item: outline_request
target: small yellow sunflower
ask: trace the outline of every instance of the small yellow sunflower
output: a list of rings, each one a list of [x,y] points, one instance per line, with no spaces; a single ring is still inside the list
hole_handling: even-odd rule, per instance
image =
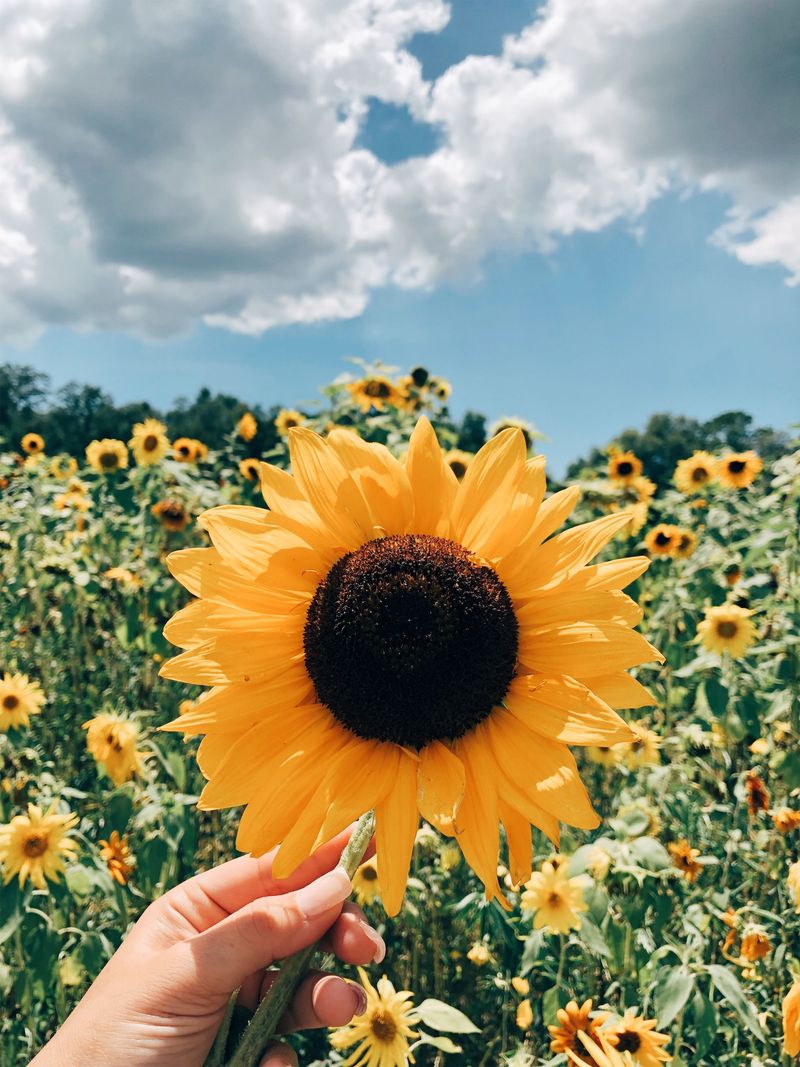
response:
[[[293,409],[282,409],[274,421],[274,425],[280,435],[284,437],[288,436],[290,430],[294,428],[303,426],[306,420],[302,413]]]
[[[57,494],[53,500],[53,505],[58,511],[71,510],[81,512],[85,512],[92,508],[92,502],[90,498],[82,492],[76,489],[70,489],[66,492]]]
[[[44,439],[40,434],[33,432],[29,432],[22,437],[20,443],[24,452],[29,455],[37,455],[43,452],[45,447],[45,443]]]
[[[427,390],[437,401],[444,402],[449,398],[452,392],[452,387],[450,382],[444,378],[436,377],[431,377],[427,384]]]
[[[202,441],[195,439],[190,439],[194,450],[195,461],[202,462],[206,460],[209,452],[208,446]]]
[[[15,815],[8,824],[0,826],[0,862],[5,867],[4,880],[6,884],[17,874],[21,887],[29,877],[33,885],[40,890],[46,888],[46,880],[57,881],[64,868],[64,861],[72,859],[77,849],[76,843],[68,837],[69,832],[78,822],[77,815],[57,813],[54,804],[45,814],[37,805],[29,804],[27,815]]]
[[[756,452],[751,450],[739,453],[729,453],[719,458],[717,466],[717,476],[721,485],[730,489],[740,489],[749,487],[763,468],[763,462]]]
[[[652,528],[645,537],[645,547],[652,557],[669,557],[674,555],[680,540],[680,530],[675,526],[662,523]]]
[[[453,870],[460,864],[462,856],[461,851],[455,842],[447,841],[442,845],[439,855],[439,863],[442,869],[446,872]]]
[[[784,1051],[788,1056],[800,1056],[800,980],[795,980],[793,984],[782,1003],[782,1012]]]
[[[785,835],[800,827],[800,810],[791,809],[787,807],[783,807],[774,811],[771,816],[775,827],[779,832]]]
[[[611,480],[626,486],[631,485],[642,475],[642,461],[631,451],[615,451],[610,454],[608,466],[608,475]]]
[[[0,732],[29,726],[30,716],[39,714],[47,699],[38,681],[31,680],[24,674],[5,673],[0,681]]]
[[[586,748],[586,756],[592,762],[602,766],[614,766],[622,762],[624,751],[623,743],[611,746],[591,746]]]
[[[470,465],[474,458],[473,454],[457,449],[451,449],[444,454],[445,461],[460,483],[462,481]]]
[[[102,474],[109,474],[128,467],[129,460],[128,451],[123,441],[115,439],[93,440],[86,448],[86,460],[93,469]]]
[[[674,474],[674,481],[677,488],[687,496],[701,491],[716,477],[717,462],[713,455],[705,451],[697,451],[691,457],[681,460],[676,466]]]
[[[389,379],[382,376],[369,376],[352,383],[346,386],[353,402],[358,405],[362,412],[367,413],[372,410],[383,413],[387,406],[402,407],[404,400],[404,392]]]
[[[629,1054],[638,1067],[657,1067],[673,1058],[664,1048],[670,1039],[668,1034],[657,1032],[655,1028],[657,1023],[655,1019],[647,1020],[627,1011],[623,1017],[610,1027],[604,1033],[619,1054]]]
[[[704,619],[698,625],[698,639],[708,651],[726,653],[735,659],[743,656],[756,639],[755,626],[751,618],[752,611],[733,604],[725,604],[715,607],[706,608]]]
[[[190,520],[189,512],[181,502],[173,499],[166,499],[158,502],[151,507],[151,513],[160,523],[163,529],[172,532],[181,532],[186,528]]]
[[[239,461],[239,473],[249,481],[258,482],[260,477],[260,462],[257,458],[249,457]]]
[[[673,552],[674,558],[685,559],[691,557],[695,550],[697,545],[697,537],[691,530],[684,528],[678,528],[677,532],[678,536],[676,545]]]
[[[567,864],[561,864],[556,868],[552,862],[544,861],[541,871],[532,874],[520,899],[522,909],[535,911],[534,929],[544,928],[551,932],[566,933],[581,926],[580,914],[588,910],[584,897],[584,881],[582,877],[569,878]]]
[[[650,479],[644,476],[640,476],[633,479],[629,486],[636,494],[637,500],[641,503],[649,503],[657,491],[657,485]]]
[[[749,962],[754,962],[767,956],[772,951],[772,945],[764,929],[760,927],[751,927],[743,933],[740,952],[743,959]]]
[[[133,589],[138,589],[142,587],[143,583],[141,578],[128,569],[123,567],[112,567],[105,571],[102,576],[108,580],[116,582],[125,587]]]
[[[358,867],[352,880],[354,894],[359,905],[370,904],[380,895],[380,888],[378,877],[377,861],[373,858],[365,862]]]
[[[634,741],[621,743],[618,747],[622,750],[623,760],[630,769],[637,769],[647,766],[659,765],[660,759],[659,751],[661,742],[660,736],[643,724],[638,723],[634,726],[637,736]]]
[[[50,461],[50,474],[57,479],[66,481],[77,473],[78,467],[77,461],[73,456],[65,455],[54,456]]]
[[[247,410],[240,418],[236,424],[236,432],[240,438],[246,442],[251,441],[256,435],[258,429],[258,425],[257,421],[252,413]]]
[[[668,844],[668,849],[673,858],[673,865],[680,870],[688,881],[695,882],[702,869],[702,865],[698,863],[697,859],[700,855],[700,850],[691,847],[688,841],[682,839]]]
[[[571,1052],[577,1056],[579,1063],[591,1063],[586,1054],[585,1047],[578,1039],[578,1034],[583,1033],[596,1040],[599,1029],[609,1016],[608,1012],[596,1012],[592,1014],[592,999],[587,999],[580,1007],[575,1000],[570,1000],[564,1008],[558,1009],[556,1013],[557,1025],[547,1025],[551,1039],[550,1050],[555,1054]]]
[[[405,1067],[411,1058],[409,1051],[410,1040],[416,1039],[420,1034],[411,1028],[420,1021],[414,1009],[411,991],[396,991],[387,977],[383,976],[377,983],[377,988],[373,987],[365,971],[359,967],[358,972],[367,997],[367,1007],[365,1013],[357,1016],[345,1027],[334,1031],[330,1036],[330,1043],[335,1049],[342,1051],[357,1046],[343,1063],[341,1067]]]
[[[141,774],[143,770],[142,757],[146,754],[137,750],[138,728],[134,722],[106,714],[99,714],[81,725],[87,732],[87,747],[98,764],[108,773],[115,785],[119,786],[137,774]]]
[[[156,418],[147,418],[142,422],[136,423],[132,429],[132,436],[128,443],[133,453],[138,466],[150,466],[160,462],[168,453],[170,446],[165,425]]]
[[[196,440],[185,437],[180,437],[173,441],[172,448],[173,454],[173,458],[181,462],[192,463],[196,461],[197,457]]]
[[[115,882],[122,886],[126,885],[133,870],[131,861],[133,858],[126,838],[114,830],[107,840],[100,840],[100,857],[106,861],[110,875]]]
[[[620,1054],[614,1047],[608,1035],[603,1030],[597,1030],[592,1037],[581,1031],[576,1035],[581,1047],[580,1053],[567,1049],[566,1054],[570,1062],[579,1065],[592,1064],[598,1067],[633,1067],[634,1062],[629,1054]]]
[[[281,878],[364,811],[375,809],[382,898],[390,916],[400,908],[419,815],[457,842],[491,897],[503,897],[497,881],[500,821],[506,828],[514,884],[530,877],[531,823],[556,840],[559,819],[589,830],[599,824],[568,745],[610,745],[636,736],[612,708],[636,706],[647,692],[625,673],[629,667],[662,656],[634,629],[641,610],[620,591],[648,566],[644,557],[587,565],[628,519],[626,514],[609,516],[553,536],[577,501],[578,491],[570,488],[545,499],[544,460],[528,460],[522,434],[512,429],[491,440],[477,455],[461,484],[448,467],[430,424],[422,419],[412,435],[405,466],[384,447],[337,429],[324,440],[303,427],[289,432],[293,475],[264,463],[261,486],[271,510],[223,505],[200,517],[214,547],[184,550],[168,557],[172,572],[198,599],[168,622],[164,635],[186,651],[161,668],[163,677],[214,687],[202,704],[167,727],[186,734],[206,734],[197,756],[208,782],[199,801],[203,810],[247,804],[239,826],[238,848],[259,855],[280,843],[274,869]]]

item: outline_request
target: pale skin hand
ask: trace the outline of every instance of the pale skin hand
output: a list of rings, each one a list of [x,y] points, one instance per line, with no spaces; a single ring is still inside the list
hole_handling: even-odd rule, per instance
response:
[[[252,1010],[268,987],[263,968],[323,938],[323,947],[350,965],[381,961],[386,953],[383,943],[356,905],[345,901],[351,890],[349,878],[337,862],[351,831],[346,830],[286,879],[279,882],[271,877],[273,852],[259,859],[244,856],[195,877],[171,890],[149,907],[60,1030],[29,1066],[35,1067],[202,1067],[233,991],[240,987],[239,1001]],[[362,987],[333,975],[315,971],[303,981],[281,1025],[281,1031],[343,1025],[367,1007]],[[298,1061],[288,1045],[279,1044],[266,1053],[260,1067],[293,1067]]]

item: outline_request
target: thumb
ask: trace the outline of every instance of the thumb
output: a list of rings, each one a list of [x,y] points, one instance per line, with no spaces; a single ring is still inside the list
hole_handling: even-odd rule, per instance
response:
[[[352,889],[349,877],[343,867],[336,867],[309,884],[287,894],[256,899],[190,941],[189,946],[199,970],[207,976],[207,981],[220,991],[229,992],[241,984],[244,977],[313,944],[333,925]]]
[[[298,1067],[298,1059],[293,1049],[286,1044],[281,1043],[271,1046],[266,1053],[264,1057],[260,1062],[259,1067]]]

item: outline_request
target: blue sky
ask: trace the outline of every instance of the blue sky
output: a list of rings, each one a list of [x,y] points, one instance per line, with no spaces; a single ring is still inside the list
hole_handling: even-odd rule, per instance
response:
[[[1,358],[28,362],[50,374],[56,386],[73,379],[100,384],[119,401],[145,398],[160,406],[206,385],[264,405],[313,401],[319,386],[348,368],[348,355],[407,367],[420,362],[454,382],[453,410],[479,409],[491,417],[514,413],[533,420],[552,440],[544,448],[556,473],[594,444],[603,444],[622,428],[642,425],[650,413],[667,410],[704,418],[735,407],[751,412],[758,423],[785,426],[797,419],[800,289],[786,286],[783,265],[748,266],[709,239],[731,205],[730,194],[683,188],[654,199],[632,227],[620,219],[592,231],[560,236],[553,252],[517,251],[497,247],[482,258],[479,280],[441,278],[430,286],[407,289],[389,285],[374,290],[363,313],[353,318],[280,326],[254,337],[197,324],[171,340],[144,340],[117,329],[100,330],[50,325],[29,348],[6,343],[0,349]],[[422,62],[424,78],[432,80],[469,54],[497,54],[505,34],[517,32],[530,21],[535,4],[513,0],[492,6],[475,0],[456,0],[450,22],[441,32],[417,35],[408,47]],[[442,133],[429,123],[412,121],[407,107],[375,101],[357,142],[388,164],[435,151]]]

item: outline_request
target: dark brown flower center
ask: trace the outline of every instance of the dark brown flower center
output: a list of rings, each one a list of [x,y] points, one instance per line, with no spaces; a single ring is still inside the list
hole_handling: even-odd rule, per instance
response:
[[[368,882],[377,881],[377,871],[373,867],[367,866],[360,872],[363,880]]]
[[[639,1034],[632,1031],[623,1031],[619,1036],[616,1047],[618,1052],[637,1052],[641,1045],[641,1038]]]
[[[706,468],[701,466],[698,466],[692,471],[691,476],[692,481],[696,483],[703,483],[708,480],[708,472]]]
[[[745,469],[746,465],[744,461],[740,460],[731,460],[728,464],[728,468],[730,472],[736,474],[741,473]]]
[[[463,479],[467,469],[466,464],[460,460],[452,460],[449,464],[450,468],[453,472],[459,481]]]
[[[393,1041],[397,1034],[397,1026],[395,1021],[391,1014],[381,1009],[376,1009],[371,1018],[371,1028],[374,1035],[379,1041],[389,1043]]]
[[[425,386],[429,378],[429,371],[425,368],[420,366],[412,369],[410,373],[410,376],[414,385],[418,388]]]
[[[156,449],[158,445],[158,437],[153,434],[148,434],[143,441],[143,447],[145,451],[152,451]]]
[[[180,455],[184,457],[188,457],[191,453],[191,447],[185,444],[178,447],[178,451]]]
[[[23,846],[23,851],[28,858],[35,858],[41,856],[47,851],[48,845],[48,835],[47,831],[30,831],[25,840]]]
[[[656,544],[660,546],[665,546],[671,543],[671,536],[663,531],[659,531],[656,535],[655,540]]]
[[[388,398],[391,394],[390,385],[386,382],[374,379],[369,379],[364,386],[364,391],[367,396],[375,398],[384,399]]]
[[[717,630],[718,634],[720,637],[729,639],[735,637],[737,630],[737,623],[730,621],[722,621],[718,623]]]
[[[633,471],[633,466],[631,462],[626,460],[627,461],[622,461],[617,464],[617,473],[623,476],[629,476]]]
[[[519,631],[509,595],[496,573],[452,541],[427,535],[396,535],[369,542],[338,561],[318,586],[308,612],[304,636],[306,665],[319,699],[348,730],[361,737],[420,748],[436,739],[458,739],[485,719],[505,695],[515,671]]]
[[[9,694],[4,697],[2,704],[3,709],[7,711],[13,711],[19,706],[20,702],[19,697],[13,694]]]
[[[104,469],[111,470],[116,469],[119,464],[119,455],[115,452],[109,451],[101,452],[100,459],[100,464]]]

